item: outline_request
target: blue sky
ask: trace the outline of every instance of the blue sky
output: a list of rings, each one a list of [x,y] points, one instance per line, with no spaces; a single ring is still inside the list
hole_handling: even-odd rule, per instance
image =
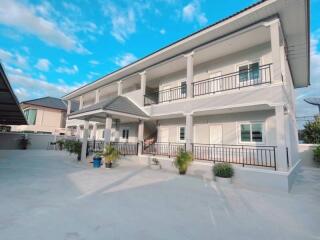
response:
[[[227,0],[221,1],[199,0],[156,0],[152,1],[142,0],[137,1],[123,0],[112,1],[104,0],[43,1],[39,0],[0,0],[0,58],[4,65],[10,81],[19,99],[24,100],[45,96],[62,96],[68,92],[84,84],[91,82],[100,77],[202,28],[234,13],[257,1],[250,0]],[[297,115],[313,115],[317,108],[303,103],[303,97],[320,95],[320,0],[311,0],[311,54],[311,83],[313,87],[297,90]]]

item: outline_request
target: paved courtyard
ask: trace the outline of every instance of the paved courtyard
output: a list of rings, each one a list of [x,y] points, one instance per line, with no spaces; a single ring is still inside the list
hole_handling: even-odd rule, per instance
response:
[[[127,159],[121,160],[118,167],[111,169],[92,169],[83,164],[78,164],[62,152],[46,151],[28,151],[0,151],[0,239],[7,240],[86,240],[115,239],[146,240],[160,239],[167,240],[246,239],[291,239],[320,239],[320,170],[303,169],[290,194],[252,191],[232,186],[222,187],[213,182],[189,176],[180,176],[174,173],[145,167]]]

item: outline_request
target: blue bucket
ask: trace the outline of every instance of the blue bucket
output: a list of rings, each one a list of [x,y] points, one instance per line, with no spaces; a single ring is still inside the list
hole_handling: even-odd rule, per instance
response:
[[[100,157],[94,157],[93,160],[93,167],[96,168],[100,168],[101,164],[101,162],[102,158]]]

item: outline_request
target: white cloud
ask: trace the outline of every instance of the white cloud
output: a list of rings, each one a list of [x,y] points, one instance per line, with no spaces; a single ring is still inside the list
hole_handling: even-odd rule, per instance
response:
[[[89,72],[87,75],[88,79],[90,79],[90,81],[93,77],[97,76],[100,76],[100,74],[96,72]]]
[[[164,35],[166,32],[167,31],[163,28],[161,29],[160,29],[159,33],[160,31],[160,34]]]
[[[67,10],[69,11],[73,11],[75,13],[79,14],[81,13],[81,9],[77,6],[76,5],[69,2],[62,2],[63,7]]]
[[[5,66],[9,80],[11,83],[20,101],[32,98],[44,96],[50,96],[59,97],[72,91],[87,83],[85,82],[74,84],[67,84],[63,82],[56,83],[52,83],[45,80],[41,74],[38,79],[26,73],[21,71],[21,69],[17,69],[13,67],[9,66]]]
[[[195,0],[183,7],[182,12],[182,19],[187,22],[193,22],[195,21],[201,26],[205,25],[208,21],[204,12],[201,11],[201,5],[199,0]]]
[[[103,8],[103,12],[105,16],[110,17],[112,26],[111,34],[113,35],[115,39],[122,43],[125,42],[128,37],[132,34],[136,32],[136,18],[134,10],[132,8],[124,9],[119,9],[117,6],[110,2],[108,2]]]
[[[63,73],[71,75],[78,73],[79,69],[78,69],[77,65],[73,65],[72,67],[68,67],[64,66],[58,67],[56,70],[56,72],[61,73]]]
[[[137,60],[137,57],[135,56],[131,53],[125,53],[127,54],[123,54],[123,55],[116,58],[115,59],[115,64],[116,64],[121,67],[123,67]]]
[[[51,64],[49,60],[47,59],[41,58],[43,59],[38,59],[37,63],[36,63],[35,67],[41,71],[48,71],[50,67]]]
[[[97,65],[101,64],[100,63],[99,61],[95,60],[90,60],[89,63],[94,66]]]
[[[310,116],[318,114],[318,108],[305,102],[304,103],[304,99],[310,97],[320,97],[320,83],[319,79],[320,73],[320,51],[318,50],[320,46],[320,29],[314,32],[311,36],[310,55],[310,80],[311,84],[309,87],[295,90],[297,95],[296,99],[297,111],[296,116]]]
[[[88,54],[90,53],[79,41],[75,36],[68,34],[68,32],[61,29],[58,24],[54,20],[49,18],[51,12],[49,11],[54,11],[50,4],[48,2],[44,2],[44,4],[38,6],[26,5],[21,2],[18,2],[14,0],[0,0],[0,23],[7,26],[14,27],[19,30],[23,33],[28,33],[34,35],[38,37],[47,44],[52,46],[56,46],[69,51],[74,51],[81,54]]]
[[[19,53],[14,53],[7,50],[3,49],[0,48],[0,60],[6,63],[10,63],[20,67],[24,68],[28,67],[28,57],[20,55]]]

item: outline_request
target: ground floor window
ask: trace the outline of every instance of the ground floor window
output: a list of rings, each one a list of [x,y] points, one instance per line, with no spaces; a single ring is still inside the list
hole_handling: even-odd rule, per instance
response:
[[[261,123],[241,123],[240,126],[240,140],[241,142],[254,143],[262,143],[263,141],[263,124]]]
[[[123,129],[122,134],[122,138],[124,139],[128,139],[129,137],[129,129]]]
[[[179,127],[179,133],[178,138],[179,136],[179,141],[185,141],[185,127]]]

